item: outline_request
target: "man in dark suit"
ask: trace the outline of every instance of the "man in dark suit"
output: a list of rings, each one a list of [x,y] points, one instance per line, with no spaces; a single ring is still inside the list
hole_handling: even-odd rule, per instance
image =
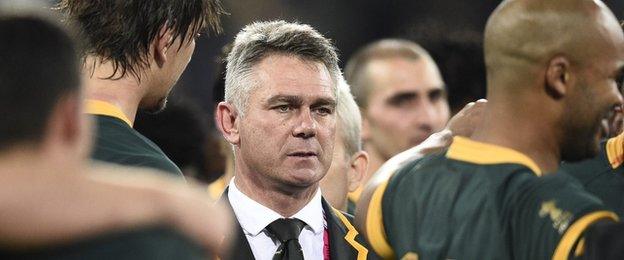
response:
[[[230,204],[241,227],[236,250],[229,257],[237,259],[367,259],[369,250],[360,241],[360,236],[346,216],[331,207],[322,197],[318,183],[325,175],[331,163],[335,138],[336,112],[336,86],[341,77],[334,45],[310,26],[280,21],[254,23],[247,26],[237,35],[232,50],[228,56],[225,89],[225,101],[218,105],[216,116],[219,128],[227,141],[232,144],[235,157],[235,175],[224,195],[223,201]]]

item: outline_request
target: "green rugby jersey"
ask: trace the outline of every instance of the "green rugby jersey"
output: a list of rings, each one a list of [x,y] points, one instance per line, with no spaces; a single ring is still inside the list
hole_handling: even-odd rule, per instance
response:
[[[448,150],[408,164],[397,171],[392,178],[375,190],[369,205],[365,224],[368,238],[373,249],[383,258],[421,259],[568,259],[570,254],[581,255],[583,248],[579,239],[590,224],[605,220],[618,220],[614,213],[605,210],[600,200],[585,192],[580,184],[568,175],[558,174],[543,176],[538,166],[528,157],[516,151],[507,148],[456,137]]]
[[[135,130],[132,127],[130,122],[120,109],[111,104],[102,101],[92,100],[87,100],[87,113],[94,115],[96,126],[94,149],[92,153],[92,159],[129,166],[146,167],[157,169],[178,176],[183,177],[181,170],[170,160],[158,146]]]
[[[22,250],[0,246],[0,259],[26,259],[33,260],[37,259],[54,260],[114,259],[119,260],[139,260],[174,259],[178,260],[189,259],[203,260],[210,259],[207,251],[186,236],[171,228],[163,226],[155,226],[151,227],[138,227],[128,230],[112,231],[83,238],[77,241],[68,243],[59,240],[52,246]]]
[[[575,163],[563,163],[562,166],[563,171],[579,180],[585,188],[588,191],[601,199],[608,208],[616,213],[621,218],[624,214],[624,168],[623,164],[624,160],[624,133],[618,136],[602,142],[599,154],[594,158]]]

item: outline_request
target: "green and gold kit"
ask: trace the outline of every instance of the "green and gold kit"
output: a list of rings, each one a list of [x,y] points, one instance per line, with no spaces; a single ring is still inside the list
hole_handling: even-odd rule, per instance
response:
[[[617,221],[617,215],[606,210],[600,200],[584,191],[583,187],[570,176],[563,174],[542,175],[542,171],[530,158],[512,149],[475,141],[457,136],[448,150],[414,161],[399,169],[390,179],[375,190],[369,205],[365,224],[368,238],[373,249],[383,258],[416,259],[566,259],[583,253],[582,234],[590,224],[600,221]]]
[[[130,122],[120,109],[111,104],[101,101],[87,100],[87,113],[94,115],[96,127],[94,149],[92,155],[92,159],[118,164],[130,166],[145,167],[157,169],[181,177],[183,176],[181,171],[164,153],[157,145],[133,129]]]
[[[562,170],[576,178],[584,186],[586,190],[602,200],[605,205],[611,210],[618,214],[620,218],[624,215],[624,168],[623,164],[624,160],[624,133],[620,135],[602,142],[599,154],[594,158],[576,163],[562,163]]]

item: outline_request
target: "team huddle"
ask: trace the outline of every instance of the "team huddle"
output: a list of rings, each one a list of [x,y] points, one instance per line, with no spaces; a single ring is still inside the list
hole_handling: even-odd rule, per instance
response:
[[[486,78],[486,99],[474,100],[452,116],[444,81],[434,58],[417,43],[402,39],[381,39],[363,46],[340,67],[337,47],[310,25],[279,20],[254,22],[243,27],[226,51],[222,99],[214,108],[214,121],[227,150],[230,170],[208,187],[196,182],[154,142],[135,129],[138,111],[156,113],[166,109],[168,96],[190,61],[200,33],[221,33],[223,9],[219,0],[62,0],[52,8],[32,1],[8,1],[0,3],[0,204],[0,259],[493,259],[624,259],[624,226],[618,222],[624,213],[624,136],[622,122],[613,119],[622,114],[624,71],[624,30],[614,15],[601,0],[505,0],[493,11],[485,28],[483,44]]]

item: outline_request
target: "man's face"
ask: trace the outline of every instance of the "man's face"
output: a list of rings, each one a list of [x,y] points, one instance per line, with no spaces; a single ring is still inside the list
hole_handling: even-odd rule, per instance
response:
[[[620,90],[624,68],[624,35],[614,19],[610,23],[607,21],[605,37],[601,39],[596,39],[600,52],[594,56],[593,60],[586,62],[586,66],[579,71],[578,75],[579,79],[570,94],[572,103],[566,107],[566,118],[563,127],[566,131],[563,142],[562,159],[568,161],[575,161],[595,156],[599,150],[601,121],[608,117],[610,111],[621,104],[622,100]]]
[[[158,73],[160,77],[155,77],[157,82],[154,82],[153,86],[141,102],[140,107],[149,112],[156,113],[161,111],[166,107],[167,99],[173,87],[179,79],[190,61],[195,48],[195,41],[194,37],[189,37],[183,43],[181,38],[177,38],[168,48],[166,53],[167,59],[162,68]]]
[[[237,118],[240,140],[237,146],[237,164],[242,172],[280,189],[289,190],[299,189],[317,185],[319,180],[325,175],[331,163],[334,142],[336,118],[335,112],[336,100],[332,89],[333,83],[327,68],[321,63],[306,61],[294,56],[275,54],[266,57],[253,67],[253,78],[257,85],[250,94],[244,116]]]
[[[417,60],[413,60],[398,57],[374,60],[369,63],[365,69],[368,76],[368,84],[372,86],[368,99],[368,106],[363,111],[364,126],[363,137],[368,149],[378,153],[386,160],[398,153],[420,143],[433,133],[443,129],[449,118],[449,109],[444,88],[444,84],[437,68],[432,61],[424,58]]]

